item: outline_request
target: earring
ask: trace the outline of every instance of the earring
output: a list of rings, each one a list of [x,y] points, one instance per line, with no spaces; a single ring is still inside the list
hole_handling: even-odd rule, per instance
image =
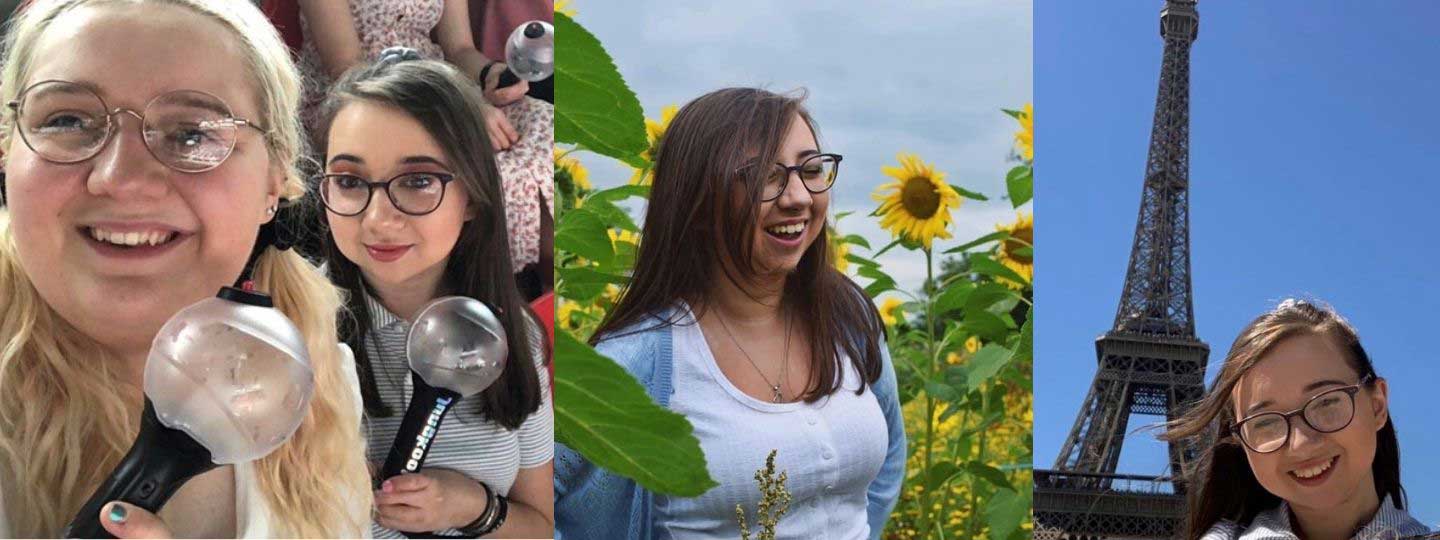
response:
[[[276,212],[276,206],[272,206],[267,208],[267,214],[271,216],[273,216]]]

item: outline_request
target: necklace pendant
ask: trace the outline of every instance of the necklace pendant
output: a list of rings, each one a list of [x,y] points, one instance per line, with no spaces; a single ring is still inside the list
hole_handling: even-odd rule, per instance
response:
[[[773,393],[773,403],[781,403],[783,400],[783,395],[780,389],[779,385],[773,385],[771,386]]]

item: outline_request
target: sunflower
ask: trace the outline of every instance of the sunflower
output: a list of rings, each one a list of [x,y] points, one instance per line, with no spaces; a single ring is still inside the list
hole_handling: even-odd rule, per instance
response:
[[[848,272],[849,261],[846,258],[849,252],[848,243],[836,240],[832,240],[833,244],[834,260],[834,266],[839,272],[843,274]]]
[[[842,237],[833,224],[827,224],[826,229],[827,237],[830,243],[830,251],[833,257],[834,267],[842,274],[847,273],[849,264],[846,258],[849,252],[848,243],[844,241]]]
[[[927,251],[935,238],[948,239],[952,235],[946,230],[951,220],[950,210],[959,207],[962,201],[958,193],[944,181],[945,174],[934,169],[933,165],[925,163],[915,154],[902,154],[897,155],[902,167],[882,167],[882,171],[897,181],[880,186],[871,197],[881,204],[873,214],[883,216],[880,225],[899,238],[922,244]]]
[[[570,6],[569,0],[556,0],[553,7],[554,12],[562,13],[569,17],[573,18],[576,16],[576,12],[573,7]]]
[[[565,157],[566,151],[556,146],[554,150],[554,166],[556,182],[562,184],[568,180],[579,191],[589,191],[593,188],[588,179],[588,171],[576,158]]]
[[[662,108],[660,121],[656,121],[649,118],[645,119],[647,134],[649,145],[641,154],[642,159],[649,165],[644,169],[636,169],[629,182],[630,184],[643,185],[650,185],[653,179],[653,160],[658,150],[659,143],[678,111],[678,107],[674,105],[669,105]]]
[[[1034,232],[1033,213],[1027,212],[1019,212],[1015,223],[996,225],[998,231],[1008,232],[1013,238],[1000,242],[997,248],[997,259],[1005,266],[1013,270],[1028,282],[1033,280],[1033,254]],[[999,278],[1001,282],[1012,289],[1021,290],[1025,288],[1025,284],[1017,283],[1005,278]],[[1032,247],[1032,253],[1026,254],[1017,254],[1018,249]]]
[[[1021,129],[1015,133],[1014,137],[1019,151],[1022,158],[1027,161],[1033,161],[1034,155],[1034,134],[1033,111],[1033,104],[1026,104],[1023,109],[1017,117],[1021,127]]]
[[[580,306],[576,303],[572,301],[562,299],[556,313],[556,318],[557,326],[564,329],[573,329],[572,322],[572,314],[581,310]]]
[[[978,337],[972,335],[965,341],[964,346],[967,353],[972,354],[976,352],[981,348],[982,344]]]
[[[903,309],[901,309],[903,302],[899,299],[892,297],[888,297],[882,303],[879,310],[882,320],[887,327],[891,327],[896,325],[903,319],[904,315]]]

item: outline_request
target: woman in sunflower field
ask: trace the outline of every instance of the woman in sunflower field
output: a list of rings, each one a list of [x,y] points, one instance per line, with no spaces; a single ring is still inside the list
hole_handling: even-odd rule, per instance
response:
[[[762,498],[754,478],[774,449],[776,469],[788,475],[789,506],[773,538],[877,539],[899,494],[907,449],[894,377],[879,314],[859,287],[835,269],[826,233],[827,211],[841,156],[820,150],[814,122],[798,98],[755,89],[731,87],[700,96],[677,112],[655,154],[653,184],[633,277],[591,339],[596,348],[635,376],[657,403],[687,417],[706,456],[708,472],[719,485],[698,497],[682,498],[650,493],[630,480],[600,469],[566,447],[557,447],[556,498],[557,538],[740,538],[736,505],[750,506]]]

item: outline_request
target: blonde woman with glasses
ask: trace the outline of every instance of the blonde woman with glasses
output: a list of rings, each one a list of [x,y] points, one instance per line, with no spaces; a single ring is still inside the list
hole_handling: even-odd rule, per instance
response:
[[[35,2],[18,15],[7,33],[0,101],[8,105],[3,127],[7,207],[0,210],[0,537],[57,536],[121,458],[137,434],[142,403],[141,379],[149,347],[162,324],[183,308],[236,281],[255,253],[253,281],[303,333],[314,372],[315,390],[307,415],[290,441],[258,461],[217,468],[187,481],[156,515],[120,502],[103,506],[100,522],[117,537],[354,537],[368,532],[370,499],[353,362],[337,341],[335,318],[341,297],[318,270],[293,252],[256,244],[260,227],[275,218],[280,203],[304,196],[303,183],[294,166],[303,142],[297,116],[300,83],[283,44],[262,14],[251,3],[219,0],[64,0]]]

